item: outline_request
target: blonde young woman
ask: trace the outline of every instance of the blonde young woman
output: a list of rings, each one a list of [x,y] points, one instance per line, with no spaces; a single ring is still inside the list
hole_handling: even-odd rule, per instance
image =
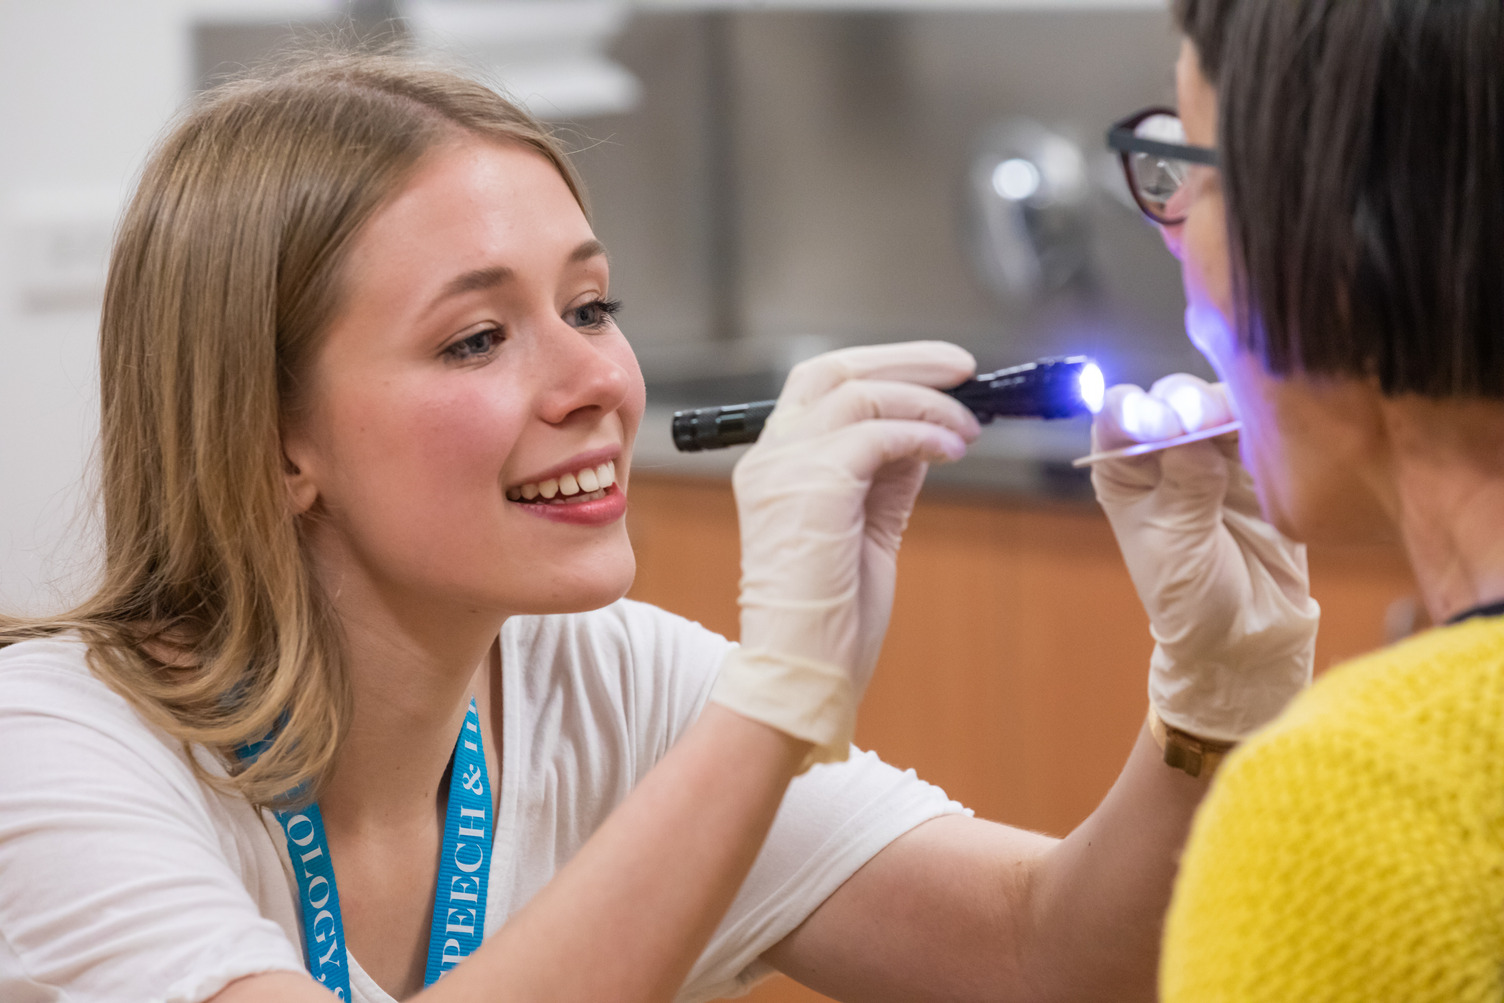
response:
[[[339,58],[221,89],[188,113],[150,159],[118,233],[102,320],[102,444],[106,553],[99,591],[66,616],[5,624],[0,652],[0,999],[19,1000],[317,1001],[322,1000],[698,1000],[736,991],[772,965],[842,999],[1149,999],[1160,921],[1178,846],[1207,779],[1168,767],[1146,729],[1104,806],[1063,842],[977,820],[924,783],[849,747],[853,716],[884,633],[900,533],[928,461],[959,457],[978,426],[940,387],[967,377],[973,361],[953,345],[919,344],[841,351],[793,373],[767,434],[736,471],[745,545],[741,647],[661,611],[621,600],[634,570],[622,520],[644,390],[634,357],[612,317],[607,256],[591,231],[570,166],[540,127],[481,85],[386,58]],[[1178,694],[1165,714],[1235,735],[1301,685],[1314,626],[1297,553],[1271,550],[1236,565],[1289,564],[1296,576],[1257,630],[1166,642],[1151,671]],[[1135,574],[1202,574],[1205,560],[1165,544]],[[1172,482],[1139,485],[1136,511],[1153,523],[1177,498]],[[1213,526],[1197,535],[1239,554],[1240,540]]]

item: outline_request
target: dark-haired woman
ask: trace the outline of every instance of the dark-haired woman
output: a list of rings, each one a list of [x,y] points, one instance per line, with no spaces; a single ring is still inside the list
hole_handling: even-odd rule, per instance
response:
[[[1240,444],[1265,514],[1288,534],[1307,541],[1399,536],[1436,628],[1334,670],[1228,761],[1196,821],[1168,921],[1160,984],[1169,1003],[1494,1000],[1504,997],[1504,411],[1504,10],[1496,0],[1383,3],[1364,0],[1181,0],[1176,13],[1186,35],[1176,73],[1182,150],[1155,149],[1141,141],[1166,138],[1163,120],[1122,142],[1140,197],[1183,265],[1189,334],[1225,381],[1243,425]]]

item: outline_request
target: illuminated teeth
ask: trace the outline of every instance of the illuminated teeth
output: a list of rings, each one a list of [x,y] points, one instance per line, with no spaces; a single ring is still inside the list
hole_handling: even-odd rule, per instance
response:
[[[543,502],[568,500],[574,502],[597,499],[605,496],[607,490],[616,483],[616,472],[614,460],[594,467],[588,467],[540,482],[532,482],[506,489],[505,495],[510,501]]]

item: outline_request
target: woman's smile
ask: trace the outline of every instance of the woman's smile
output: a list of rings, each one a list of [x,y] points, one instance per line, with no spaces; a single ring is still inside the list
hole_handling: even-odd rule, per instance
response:
[[[625,513],[626,495],[618,484],[616,459],[621,450],[610,448],[590,451],[505,490],[506,498],[534,515],[557,522],[580,525],[606,525],[617,520]]]
[[[617,521],[626,513],[626,494],[613,485],[588,492],[581,490],[570,496],[559,495],[551,499],[538,498],[532,501],[516,500],[520,508],[537,517],[560,523],[588,526],[605,526]]]

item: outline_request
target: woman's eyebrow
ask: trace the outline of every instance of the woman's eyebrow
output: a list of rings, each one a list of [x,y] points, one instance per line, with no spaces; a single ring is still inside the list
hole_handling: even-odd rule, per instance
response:
[[[515,274],[512,269],[504,266],[495,266],[466,272],[449,281],[429,304],[430,312],[446,299],[467,293],[493,289],[511,280]],[[605,247],[599,240],[589,239],[577,246],[568,257],[568,263],[579,263],[607,253]]]
[[[515,274],[512,269],[502,266],[489,267],[466,272],[450,280],[429,304],[428,310],[431,311],[446,299],[467,293],[492,289],[497,287],[512,279]]]
[[[607,253],[605,247],[599,240],[589,239],[578,245],[570,255],[568,259],[570,263],[578,263],[597,256],[603,256]]]

